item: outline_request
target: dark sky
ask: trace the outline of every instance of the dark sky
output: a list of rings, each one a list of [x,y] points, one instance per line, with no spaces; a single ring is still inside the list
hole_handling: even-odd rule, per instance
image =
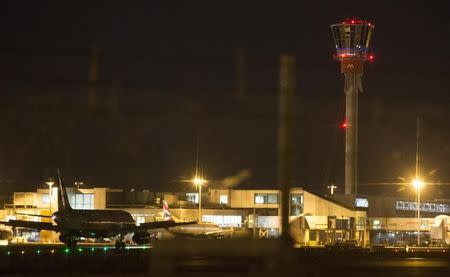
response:
[[[255,4],[197,5],[190,1],[183,5],[158,5],[151,1],[115,4],[109,2],[41,2],[37,3],[2,3],[0,18],[0,46],[1,136],[0,177],[1,191],[30,190],[41,184],[56,166],[62,167],[69,182],[79,179],[96,186],[137,186],[165,190],[180,189],[179,178],[191,176],[195,163],[196,141],[199,145],[200,164],[208,178],[218,181],[243,169],[250,169],[253,176],[242,185],[253,187],[276,186],[276,132],[279,54],[287,52],[296,56],[298,73],[295,184],[320,192],[330,181],[341,184],[343,180],[343,132],[337,126],[344,116],[343,78],[338,71],[338,64],[332,60],[333,46],[329,25],[353,16],[373,21],[376,26],[372,47],[376,57],[375,63],[366,66],[363,82],[364,92],[360,98],[360,153],[359,178],[362,189],[366,183],[397,181],[397,176],[408,177],[414,175],[416,116],[421,115],[423,134],[421,145],[424,171],[430,181],[450,182],[450,76],[449,72],[450,26],[446,8],[425,2],[420,6],[404,0],[398,3],[365,1],[326,3],[332,1],[298,1],[297,5],[277,4]],[[90,49],[95,46],[100,50],[96,108],[90,109],[87,104]],[[236,54],[239,47],[246,50],[248,61],[248,89],[238,98],[236,91]]]

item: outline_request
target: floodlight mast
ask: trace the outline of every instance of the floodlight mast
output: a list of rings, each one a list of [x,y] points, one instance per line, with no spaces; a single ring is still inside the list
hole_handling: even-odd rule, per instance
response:
[[[357,194],[358,142],[358,93],[362,91],[362,85],[361,80],[363,73],[364,61],[373,61],[374,55],[369,53],[369,47],[374,28],[373,23],[361,20],[349,19],[337,24],[330,25],[335,44],[336,50],[335,59],[341,62],[341,72],[344,76],[345,80],[344,91],[346,95],[346,119],[345,158],[345,194],[350,195]]]

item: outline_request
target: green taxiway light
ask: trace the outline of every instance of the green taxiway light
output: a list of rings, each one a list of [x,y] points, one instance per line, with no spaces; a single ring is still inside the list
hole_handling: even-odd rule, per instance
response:
[[[7,251],[7,255],[10,255],[12,253],[9,251]]]
[[[105,246],[103,249],[105,251],[109,250],[107,249],[109,248]]]
[[[92,246],[91,251],[94,251],[96,249],[93,247]]]
[[[66,254],[70,252],[71,251],[67,248],[66,247],[64,251]]]
[[[78,248],[78,251],[81,252],[84,250],[82,248]]]
[[[35,252],[38,254],[40,254],[41,251],[39,249]]]

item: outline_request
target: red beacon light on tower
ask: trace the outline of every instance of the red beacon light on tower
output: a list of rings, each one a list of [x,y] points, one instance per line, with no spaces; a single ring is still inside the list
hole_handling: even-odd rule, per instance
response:
[[[361,25],[368,25],[370,27],[374,26],[373,25],[373,23],[369,21],[362,20],[356,19],[346,19],[342,21],[342,24]]]
[[[348,129],[347,128],[349,124],[348,125],[348,120],[346,119],[340,124],[340,128],[346,130],[344,129]]]

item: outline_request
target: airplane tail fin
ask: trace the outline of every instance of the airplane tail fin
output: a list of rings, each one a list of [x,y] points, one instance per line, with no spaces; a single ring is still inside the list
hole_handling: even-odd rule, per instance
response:
[[[163,213],[164,219],[165,221],[172,220],[172,216],[169,210],[169,207],[167,201],[163,201]]]
[[[64,184],[63,183],[59,168],[57,170],[57,179],[59,188],[58,191],[58,210],[70,210],[72,209],[69,202],[66,189]]]

